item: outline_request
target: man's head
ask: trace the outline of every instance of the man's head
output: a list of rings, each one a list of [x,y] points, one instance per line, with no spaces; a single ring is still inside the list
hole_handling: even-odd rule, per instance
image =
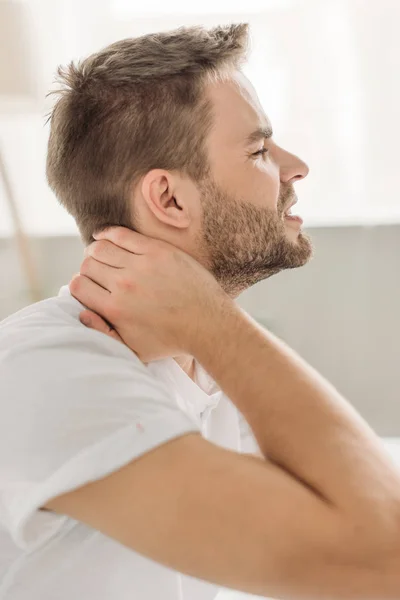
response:
[[[283,213],[295,199],[292,183],[306,176],[309,168],[303,161],[278,146],[267,134],[251,135],[257,129],[268,130],[271,126],[251,84],[241,71],[248,50],[248,24],[239,24],[212,28],[190,27],[119,41],[77,64],[58,69],[59,81],[64,85],[53,110],[47,160],[47,179],[59,201],[75,219],[84,243],[88,246],[93,240],[92,233],[110,225],[121,225],[175,245],[190,254],[208,268],[232,297],[254,284],[282,270],[303,265],[312,257],[313,247],[296,222],[284,219]]]

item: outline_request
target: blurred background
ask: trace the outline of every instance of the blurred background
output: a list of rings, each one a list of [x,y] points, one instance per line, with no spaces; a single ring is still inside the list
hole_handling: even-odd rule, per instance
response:
[[[45,181],[45,164],[49,127],[44,123],[54,100],[45,94],[52,89],[57,66],[84,57],[118,39],[194,24],[213,25],[235,22],[249,22],[252,42],[250,59],[244,71],[252,81],[273,127],[276,143],[303,158],[311,170],[307,178],[294,186],[299,200],[294,212],[303,216],[303,230],[312,237],[316,257],[302,269],[286,271],[249,289],[237,300],[243,308],[287,342],[336,386],[381,436],[400,437],[400,317],[400,199],[398,190],[400,123],[400,2],[394,0],[204,0],[196,4],[181,0],[148,0],[141,2],[130,0],[0,0],[0,320],[29,304],[54,295],[79,271],[84,252],[74,220],[62,209]]]

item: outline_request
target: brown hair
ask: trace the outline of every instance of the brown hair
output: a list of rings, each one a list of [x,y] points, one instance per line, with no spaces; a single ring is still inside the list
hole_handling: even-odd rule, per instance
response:
[[[199,182],[208,177],[209,167],[204,142],[212,126],[212,107],[202,92],[207,82],[223,79],[231,69],[239,69],[247,58],[248,42],[248,23],[240,23],[206,29],[199,26],[186,27],[117,41],[75,65],[73,61],[66,67],[58,66],[56,79],[63,87],[48,94],[60,94],[48,118],[51,122],[46,171],[48,183],[60,202],[74,218],[85,246],[94,241],[92,234],[106,226],[119,225],[134,229],[135,215],[131,213],[128,199],[137,180],[153,168],[179,170]]]

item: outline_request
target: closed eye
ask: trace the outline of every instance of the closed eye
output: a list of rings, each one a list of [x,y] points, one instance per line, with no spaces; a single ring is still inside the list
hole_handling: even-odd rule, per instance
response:
[[[258,151],[254,153],[253,152],[253,156],[264,155],[267,153],[268,153],[269,149],[264,147],[265,148],[263,148]]]

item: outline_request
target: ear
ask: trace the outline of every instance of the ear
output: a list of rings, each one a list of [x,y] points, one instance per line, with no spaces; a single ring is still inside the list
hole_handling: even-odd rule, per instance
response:
[[[149,209],[157,219],[168,225],[180,228],[187,228],[190,223],[190,198],[185,197],[181,176],[177,172],[173,172],[161,169],[152,169],[143,178],[140,189],[143,198]]]

